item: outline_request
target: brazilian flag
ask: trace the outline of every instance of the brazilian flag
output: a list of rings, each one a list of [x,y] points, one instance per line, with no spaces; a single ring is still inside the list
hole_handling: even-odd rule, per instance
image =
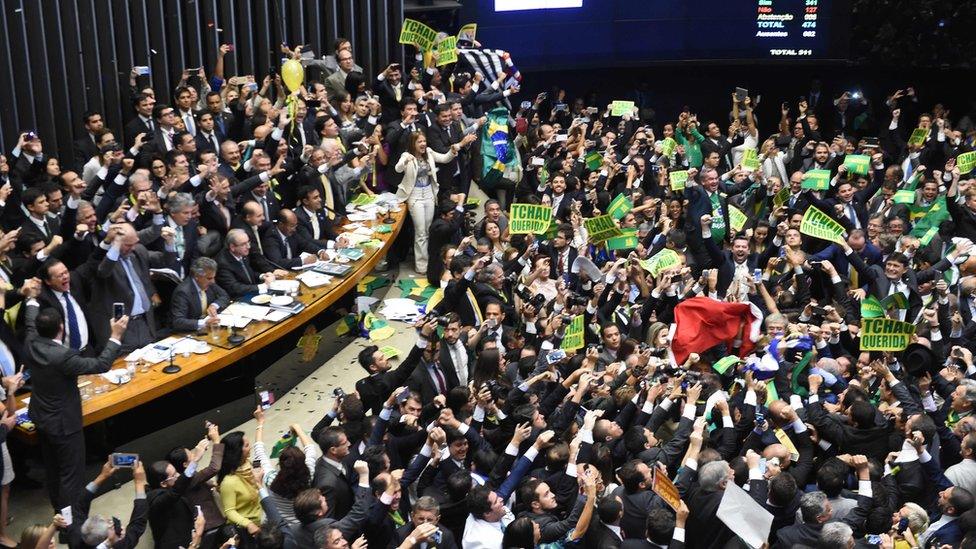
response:
[[[508,121],[510,115],[507,109],[499,107],[492,110],[487,114],[487,121],[482,130],[482,136],[481,153],[483,161],[481,186],[492,188],[502,176],[506,169],[515,169],[518,165],[518,160],[512,138]]]

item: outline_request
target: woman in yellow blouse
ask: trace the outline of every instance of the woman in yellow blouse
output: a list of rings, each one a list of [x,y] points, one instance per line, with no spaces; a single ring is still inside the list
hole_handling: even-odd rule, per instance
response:
[[[250,457],[251,443],[243,432],[235,431],[224,436],[222,440],[224,447],[224,457],[218,475],[219,490],[223,512],[228,522],[236,527],[241,533],[241,548],[255,547],[254,538],[259,532],[262,521],[262,510],[258,492],[259,488],[253,477]],[[258,422],[257,434],[259,438],[263,427],[263,412],[259,406],[255,413],[255,417]]]

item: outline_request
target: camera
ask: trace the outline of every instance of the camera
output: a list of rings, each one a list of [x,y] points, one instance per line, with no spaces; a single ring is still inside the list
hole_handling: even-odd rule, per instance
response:
[[[338,387],[334,389],[333,393],[334,397],[335,397],[341,400],[345,398],[347,396],[343,389]]]
[[[573,294],[567,298],[567,307],[580,306],[584,307],[588,304],[589,299],[584,296]]]
[[[599,344],[592,343],[588,345],[587,346],[587,351],[588,353],[590,349],[596,349],[597,354],[598,353],[602,353],[603,349],[603,346]]]
[[[533,295],[528,292],[524,287],[514,289],[514,293],[524,302],[534,307],[538,311],[546,303],[546,299],[544,295],[540,293]]]
[[[507,393],[504,387],[496,380],[487,380],[485,384],[488,388],[490,392],[493,399],[501,399],[505,397]]]
[[[573,318],[573,315],[563,314],[561,317],[562,322],[564,325],[568,325],[572,322]]]

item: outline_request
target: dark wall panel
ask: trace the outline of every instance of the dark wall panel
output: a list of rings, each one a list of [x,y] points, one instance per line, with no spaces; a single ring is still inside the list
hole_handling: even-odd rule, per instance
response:
[[[372,76],[392,61],[402,61],[402,51],[397,42],[403,11],[403,0],[1,0],[0,5],[0,78],[10,83],[0,87],[0,152],[9,153],[21,131],[36,130],[44,141],[46,151],[70,163],[72,142],[83,135],[82,113],[87,110],[101,110],[108,126],[121,135],[122,126],[133,116],[129,91],[129,73],[133,65],[149,65],[152,75],[138,78],[138,86],[153,86],[158,102],[169,102],[185,68],[204,66],[211,75],[219,44],[232,43],[236,48],[225,57],[225,74],[256,74],[258,81],[280,62],[279,43],[309,44],[318,57],[329,53],[336,36],[350,37],[354,44],[357,62]]]

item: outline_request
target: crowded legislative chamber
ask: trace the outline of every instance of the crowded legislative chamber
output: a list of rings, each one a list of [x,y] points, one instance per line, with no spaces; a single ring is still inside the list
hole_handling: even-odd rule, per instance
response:
[[[976,549],[976,94],[976,3],[952,0],[4,0],[0,10],[0,300],[0,548],[136,549]]]

